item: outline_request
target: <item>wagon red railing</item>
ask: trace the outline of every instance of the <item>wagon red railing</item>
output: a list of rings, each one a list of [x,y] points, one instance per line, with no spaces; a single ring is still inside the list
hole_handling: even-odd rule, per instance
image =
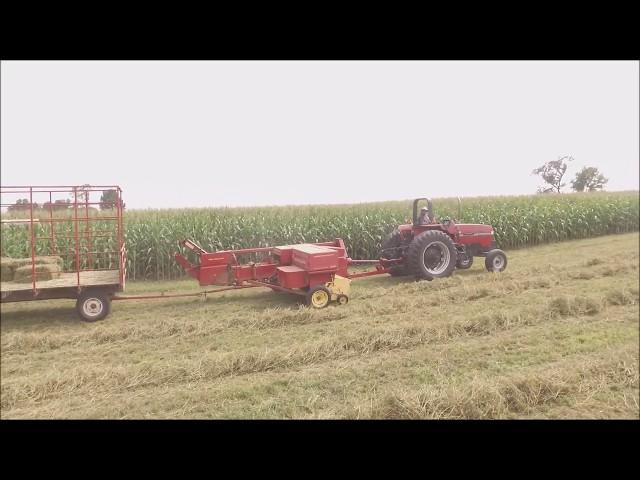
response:
[[[122,189],[116,185],[77,185],[73,186],[0,186],[0,199],[3,275],[0,285],[1,301],[5,302],[57,298],[77,298],[89,290],[111,295],[124,288],[126,272],[126,252],[124,242]]]

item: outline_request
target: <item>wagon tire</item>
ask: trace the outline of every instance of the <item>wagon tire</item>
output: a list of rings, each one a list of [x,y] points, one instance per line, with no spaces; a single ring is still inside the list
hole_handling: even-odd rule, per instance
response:
[[[78,298],[76,304],[76,310],[82,320],[86,322],[95,322],[103,319],[110,313],[111,299],[108,293],[100,290],[83,291]]]
[[[498,249],[494,249],[489,251],[486,255],[485,260],[485,266],[488,272],[501,272],[505,270],[507,265],[507,259],[506,255],[502,250]]]
[[[397,259],[401,254],[399,249],[402,245],[403,241],[401,232],[396,229],[391,233],[383,243],[382,248],[381,256],[389,255],[395,257],[394,253],[398,255]],[[397,266],[391,267],[389,274],[394,277],[402,276],[406,276],[410,274],[406,266]]]
[[[456,268],[457,256],[457,251],[455,245],[449,236],[444,232],[437,230],[428,230],[416,236],[409,246],[407,256],[408,266],[411,271],[417,278],[429,280],[433,278],[442,278],[450,276]],[[431,263],[437,263],[435,266]]]
[[[324,308],[328,306],[331,300],[331,293],[325,286],[321,285],[316,285],[309,290],[306,296],[306,304],[313,308],[319,309]]]

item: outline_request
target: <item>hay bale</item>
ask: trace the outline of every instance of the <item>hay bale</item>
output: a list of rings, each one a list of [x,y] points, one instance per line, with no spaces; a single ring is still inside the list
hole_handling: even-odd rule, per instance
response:
[[[0,265],[7,266],[15,266],[16,262],[17,259],[12,258],[8,257],[0,257]]]
[[[0,257],[0,281],[6,282],[13,280],[15,269],[17,266],[16,260],[8,257]]]
[[[35,265],[36,281],[42,281],[55,279],[60,277],[61,267],[54,263],[43,263],[38,265]],[[32,281],[32,269],[31,265],[24,265],[26,266],[19,267],[15,269],[13,281],[17,283],[28,283]]]
[[[42,263],[54,263],[59,266],[62,266],[62,257],[58,257],[57,255],[48,255],[46,256],[36,257],[36,265]]]
[[[31,259],[21,258],[12,258],[5,260],[5,263],[9,263],[12,267],[15,272],[16,267],[17,268],[22,267],[28,264],[30,265],[31,263]]]
[[[30,266],[32,262],[31,257],[23,258],[16,258],[2,257],[2,261],[0,263],[14,266],[14,269],[28,265]],[[62,267],[63,263],[63,259],[59,256],[37,256],[33,258],[36,265],[47,264],[56,264]]]
[[[12,265],[8,265],[3,263],[4,264],[0,264],[0,280],[1,282],[5,282],[12,281],[14,276],[14,270]]]
[[[0,257],[0,269],[1,277],[0,281],[5,282],[11,281],[26,282],[31,282],[31,266],[32,262],[31,258],[20,258]],[[43,277],[48,277],[50,273],[55,275],[56,269],[49,270],[45,269],[38,270],[38,266],[47,265],[52,265],[56,266],[58,275],[52,278],[58,278],[63,266],[63,259],[58,256],[37,256],[33,259],[36,266],[36,272],[44,274],[42,279],[49,279]],[[20,276],[21,280],[16,280],[16,269],[25,268],[26,266],[27,270],[22,270]],[[25,271],[29,272],[29,278],[24,280]]]
[[[36,265],[49,264],[56,264],[62,267],[62,258],[58,256],[37,256],[33,258]],[[20,267],[28,265],[30,266],[32,262],[31,257],[27,258],[12,259],[16,267]]]
[[[37,256],[35,257],[35,261],[36,265],[41,264],[56,264],[62,268],[63,260],[60,256],[56,256],[50,255],[52,256]]]

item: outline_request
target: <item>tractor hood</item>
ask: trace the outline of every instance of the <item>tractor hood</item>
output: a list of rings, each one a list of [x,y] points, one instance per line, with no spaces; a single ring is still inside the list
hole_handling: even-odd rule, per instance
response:
[[[464,235],[481,234],[493,234],[493,228],[491,225],[477,224],[456,224],[456,228],[457,227],[460,234]]]
[[[481,235],[493,235],[494,231],[492,225],[478,224],[457,224],[452,222],[443,229],[453,235],[458,234],[462,236]],[[405,224],[397,226],[399,231],[406,235],[412,233],[414,228],[413,224]],[[421,226],[423,225],[417,227],[419,232],[429,228],[429,226]],[[431,227],[438,227],[439,224],[431,224]]]

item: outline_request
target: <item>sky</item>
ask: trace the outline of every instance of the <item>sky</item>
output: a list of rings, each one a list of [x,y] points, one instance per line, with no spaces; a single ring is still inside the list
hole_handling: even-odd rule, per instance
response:
[[[583,166],[596,166],[609,180],[606,190],[639,190],[639,62],[631,61],[252,61],[70,61],[2,61],[1,66],[1,185],[121,185],[127,208],[152,208],[351,203],[431,197],[532,194],[542,182],[530,172],[547,161],[571,154],[568,181]]]

